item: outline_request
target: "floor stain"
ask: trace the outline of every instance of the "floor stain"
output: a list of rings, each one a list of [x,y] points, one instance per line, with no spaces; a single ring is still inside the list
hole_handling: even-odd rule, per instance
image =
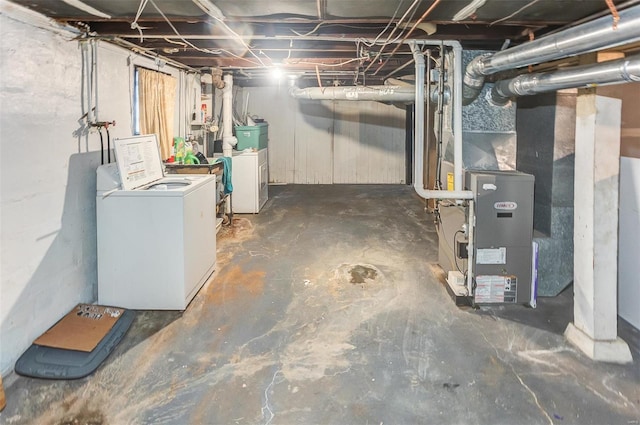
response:
[[[234,218],[231,226],[222,226],[218,233],[217,237],[218,243],[227,241],[238,242],[242,242],[252,237],[254,232],[254,227],[252,222],[246,218]]]
[[[446,382],[442,384],[442,387],[446,390],[452,393],[454,393],[456,389],[461,385],[456,383],[450,383]]]
[[[264,289],[265,271],[256,271],[244,272],[241,266],[237,265],[222,271],[206,290],[205,295],[208,300],[216,305],[220,305],[231,300],[247,295],[254,297],[262,294]]]
[[[59,423],[59,425],[105,425],[103,414],[100,412],[84,411],[72,417],[62,419]]]
[[[365,280],[375,280],[378,274],[376,270],[371,267],[361,265],[357,265],[350,270],[351,280],[350,278],[350,283],[355,284],[360,284],[365,283]]]
[[[65,411],[59,419],[50,420],[49,424],[54,425],[107,425],[107,421],[104,414],[99,410],[90,408],[88,405],[84,404],[77,405],[76,402],[84,402],[75,397],[73,397],[69,402],[65,403],[61,406]]]

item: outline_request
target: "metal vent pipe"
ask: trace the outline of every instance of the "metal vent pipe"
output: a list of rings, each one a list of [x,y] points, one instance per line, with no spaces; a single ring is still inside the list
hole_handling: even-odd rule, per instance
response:
[[[493,54],[482,55],[475,58],[468,64],[464,77],[463,100],[465,105],[473,102],[483,87],[485,76],[501,71],[544,62],[597,50],[635,42],[640,40],[640,6],[635,6],[619,12],[620,20],[615,29],[611,16],[606,16],[554,34]]]
[[[640,83],[640,53],[627,58],[606,62],[575,67],[556,71],[533,74],[524,74],[509,80],[497,81],[492,91],[492,102],[497,105],[505,105],[512,97],[528,95],[570,88],[575,88],[635,81]]]

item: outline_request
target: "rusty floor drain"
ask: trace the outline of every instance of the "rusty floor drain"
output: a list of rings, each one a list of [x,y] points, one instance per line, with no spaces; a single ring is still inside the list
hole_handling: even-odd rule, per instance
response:
[[[375,280],[377,276],[377,271],[373,268],[366,266],[361,265],[357,265],[349,270],[351,276],[350,283],[355,284],[360,284],[365,283],[365,279]]]

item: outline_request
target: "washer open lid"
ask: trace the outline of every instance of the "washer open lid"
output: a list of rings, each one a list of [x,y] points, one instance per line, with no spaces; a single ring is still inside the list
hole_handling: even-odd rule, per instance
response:
[[[157,139],[155,134],[149,134],[114,140],[114,150],[123,190],[134,190],[151,183],[164,177],[162,162]]]

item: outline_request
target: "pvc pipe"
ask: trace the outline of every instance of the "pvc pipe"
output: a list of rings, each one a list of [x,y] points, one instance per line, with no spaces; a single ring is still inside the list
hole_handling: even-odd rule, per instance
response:
[[[425,60],[423,54],[419,48],[413,43],[411,47],[414,56],[415,68],[415,80],[416,84],[415,89],[414,116],[414,188],[419,195],[423,197],[425,191],[424,184],[424,118],[425,104],[424,106]]]
[[[223,101],[223,141],[222,145],[223,149],[223,156],[228,157],[232,157],[233,148],[237,143],[237,139],[233,135],[232,129],[233,127],[233,118],[232,114],[233,102],[233,78],[231,74],[224,75]]]
[[[473,192],[461,190],[462,186],[462,121],[461,117],[462,105],[461,93],[462,79],[462,72],[461,68],[454,69],[454,102],[453,106],[454,154],[454,191],[434,190],[426,190],[423,183],[424,157],[424,101],[424,97],[425,63],[423,54],[414,42],[411,46],[414,55],[416,74],[414,132],[414,189],[419,196],[426,199],[455,199],[460,200],[473,198]],[[462,48],[458,42],[451,42],[454,50],[454,63],[461,63]]]
[[[502,106],[508,103],[510,97],[530,95],[563,89],[594,86],[636,81],[640,81],[640,53],[623,59],[575,67],[548,72],[531,74],[523,74],[512,79],[497,81],[492,91],[492,102],[497,105]]]
[[[96,40],[92,39],[91,44],[92,59],[91,70],[92,82],[91,82],[93,94],[93,98],[94,106],[89,106],[94,108],[93,120],[95,120],[91,122],[95,122],[99,121],[99,113],[98,90],[98,59],[97,44]]]
[[[475,205],[473,200],[470,199],[468,209],[469,213],[468,232],[468,243],[467,250],[468,254],[467,263],[467,292],[470,297],[473,293],[473,287],[474,271],[472,267],[474,260],[474,239],[475,217]]]
[[[430,172],[429,153],[432,141],[431,138],[432,131],[429,129],[425,132],[424,139],[423,170],[423,181],[427,181],[427,187],[429,184],[429,174]],[[425,84],[426,96],[430,96],[431,88],[431,64],[432,58],[430,49],[426,49],[425,76],[426,80]],[[430,99],[426,99],[425,104],[426,119],[427,125],[430,121],[431,113],[431,103]]]
[[[432,190],[426,190],[423,183],[424,163],[424,101],[419,101],[424,98],[425,62],[422,53],[415,43],[411,43],[412,50],[416,67],[415,113],[414,122],[414,189],[419,196],[426,199],[472,199],[473,195],[471,191],[461,191],[462,173],[462,126],[461,113],[462,109],[461,90],[456,89],[462,85],[462,69],[454,67],[454,99],[453,110],[454,148],[454,185],[454,191]],[[462,49],[460,43],[450,41],[446,43],[454,48],[454,61],[461,64],[461,55]]]
[[[462,146],[462,85],[463,81],[462,74],[462,48],[459,42],[453,46],[454,61],[453,68],[454,72],[453,89],[453,114],[454,152],[454,190],[458,191],[462,190],[463,171]]]

